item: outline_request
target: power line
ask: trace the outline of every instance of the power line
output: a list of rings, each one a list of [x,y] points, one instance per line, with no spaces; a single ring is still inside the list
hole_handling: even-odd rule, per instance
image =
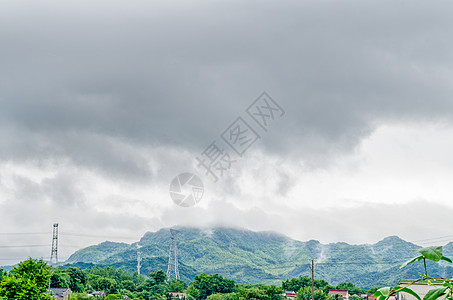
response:
[[[120,236],[111,236],[97,235],[81,233],[66,233],[62,232],[58,234],[62,236],[72,236],[79,237],[98,238],[106,238],[119,239],[138,240],[137,238]]]
[[[85,233],[63,232],[59,232],[59,235],[70,236],[82,237],[95,238],[105,238],[122,239],[135,240],[139,240],[140,238],[141,237],[135,238],[137,237],[123,236],[99,235],[89,234]],[[5,236],[24,235],[48,235],[53,233],[51,232],[2,232],[4,233],[0,233],[0,236]]]
[[[38,247],[49,247],[49,244],[45,245],[14,245],[4,246],[0,246],[0,248],[26,248],[31,247],[29,248]]]
[[[448,235],[450,236],[446,236],[431,238],[425,239],[413,241],[413,243],[420,242],[430,241],[432,240],[443,239],[448,238],[453,239],[453,235]]]
[[[11,233],[12,232],[8,233],[0,233],[0,236],[4,236],[19,235],[46,235],[52,233],[50,232],[19,232],[13,233],[15,232]]]
[[[0,258],[0,261],[16,260],[25,260],[29,258],[27,257],[28,258],[21,257],[17,257],[15,258]],[[40,258],[48,260],[50,258],[48,257],[38,257]]]

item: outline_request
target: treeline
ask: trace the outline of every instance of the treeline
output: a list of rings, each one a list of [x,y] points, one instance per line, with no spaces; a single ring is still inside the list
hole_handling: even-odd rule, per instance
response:
[[[172,299],[172,293],[186,293],[186,299],[209,300],[238,300],[249,299],[280,300],[284,298],[282,294],[286,291],[296,291],[298,300],[311,300],[311,278],[304,276],[283,281],[281,286],[258,284],[236,284],[233,280],[225,278],[217,274],[211,275],[204,274],[196,275],[189,285],[184,281],[175,279],[168,281],[165,272],[157,270],[147,275],[140,275],[136,272],[132,273],[111,267],[84,269],[75,267],[63,268],[55,268],[48,265],[44,261],[30,258],[20,264],[8,273],[0,270],[0,299],[50,299],[48,292],[48,287],[61,288],[70,288],[73,292],[71,299],[93,299],[87,296],[88,291],[104,291],[109,294],[100,298],[107,299],[124,299],[123,294],[131,299]],[[333,289],[339,289],[348,290],[351,295],[371,294],[374,290],[364,290],[349,283],[345,283],[335,286],[329,285],[325,280],[314,280],[315,300],[329,300],[328,290]]]

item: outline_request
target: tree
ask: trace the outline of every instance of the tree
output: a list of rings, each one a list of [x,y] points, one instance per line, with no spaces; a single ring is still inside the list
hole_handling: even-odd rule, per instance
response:
[[[254,299],[263,300],[268,299],[265,291],[261,289],[256,287],[251,287],[253,288],[240,288],[239,293],[239,299]]]
[[[276,287],[275,285],[271,285],[269,286],[264,286],[264,290],[267,296],[267,299],[272,300],[279,300],[283,299],[282,294],[285,291],[280,287]]]
[[[69,287],[72,291],[77,292],[82,292],[84,291],[84,287],[86,283],[87,279],[86,273],[82,270],[78,268],[74,267],[70,267],[66,270],[70,278],[69,281]]]
[[[182,280],[178,279],[174,279],[169,282],[168,283],[168,292],[175,292],[180,293],[187,289],[187,284]]]
[[[217,293],[230,293],[235,291],[235,285],[234,280],[224,278],[218,274],[210,275],[204,274],[196,275],[194,281],[192,281],[188,289],[188,291],[194,298],[199,299],[206,299],[209,295]]]
[[[33,298],[46,299],[50,299],[50,295],[47,292],[48,284],[50,277],[50,270],[48,265],[44,261],[30,258],[27,260],[22,262],[7,275],[3,277],[0,283],[0,298],[7,298],[29,299]]]
[[[60,269],[55,269],[50,279],[50,287],[57,288],[65,288],[69,287],[70,276],[67,273]]]
[[[341,283],[338,285],[337,285],[336,289],[343,290],[348,290],[349,294],[353,295],[355,294],[359,295],[365,292],[366,291],[356,286],[352,283],[351,282],[347,282],[345,283]]]
[[[207,297],[207,300],[239,300],[239,296],[235,293],[229,293],[225,294],[217,293],[215,294],[213,294]]]
[[[161,270],[157,270],[149,274],[150,277],[154,279],[154,283],[158,285],[159,284],[164,284],[167,279],[166,273]]]
[[[303,287],[297,292],[297,300],[311,300],[312,294],[312,292],[311,287],[307,286]],[[317,300],[322,300],[331,299],[332,297],[328,295],[328,294],[324,292],[319,290],[315,290],[314,293],[314,299]]]
[[[210,295],[205,299],[210,300],[224,300],[223,295],[224,294],[217,293],[215,294]]]
[[[310,278],[307,276],[301,276],[298,278],[292,278],[291,280],[287,280],[283,282],[282,283],[282,287],[284,290],[291,291],[298,291],[302,288],[307,286],[311,286],[311,278]]]
[[[92,297],[89,296],[85,293],[72,293],[70,299],[73,300],[90,300]]]
[[[123,289],[125,289],[129,291],[135,291],[136,287],[134,282],[131,280],[123,280],[122,282],[121,280],[121,285]]]
[[[90,278],[90,283],[93,289],[100,291],[106,291],[109,293],[116,293],[117,291],[117,284],[116,280],[109,278],[94,275],[97,276],[91,279]]]

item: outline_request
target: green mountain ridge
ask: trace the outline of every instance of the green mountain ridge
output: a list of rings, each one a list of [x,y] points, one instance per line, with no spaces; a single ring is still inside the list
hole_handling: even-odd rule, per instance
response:
[[[281,234],[267,231],[257,232],[243,229],[219,227],[208,229],[181,227],[178,237],[178,257],[181,277],[188,282],[197,274],[204,273],[212,274],[216,273],[240,283],[252,283],[281,284],[281,280],[312,274],[309,268],[311,260],[315,260],[315,279],[323,279],[334,285],[343,282],[350,282],[365,288],[378,285],[395,284],[400,278],[415,278],[422,269],[422,265],[413,265],[400,269],[400,264],[415,256],[414,250],[421,247],[395,236],[387,237],[374,244],[351,245],[343,242],[327,244],[323,244],[315,240],[304,242],[295,240]],[[170,230],[166,228],[153,232],[147,232],[138,242],[131,244],[106,242],[79,250],[69,257],[65,264],[88,264],[104,266],[115,266],[132,271],[136,268],[137,251],[139,247],[144,261],[149,258],[149,263],[141,273],[146,274],[157,269],[166,270],[170,245]],[[447,277],[453,275],[453,268],[443,263],[433,263],[428,266],[434,275]],[[453,242],[444,247],[444,255],[453,257]]]

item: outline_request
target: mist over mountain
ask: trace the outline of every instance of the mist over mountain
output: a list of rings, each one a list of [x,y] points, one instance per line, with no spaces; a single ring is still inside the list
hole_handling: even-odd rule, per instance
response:
[[[310,267],[311,261],[315,260],[315,278],[325,280],[334,285],[344,282],[351,282],[363,288],[396,283],[401,278],[415,278],[423,269],[422,264],[414,264],[401,269],[400,264],[417,255],[412,251],[421,247],[395,236],[387,237],[374,244],[351,245],[343,242],[326,244],[313,240],[302,242],[274,232],[256,232],[243,229],[219,227],[207,229],[180,227],[177,248],[180,275],[183,280],[190,281],[196,274],[205,273],[211,274],[216,273],[240,283],[250,283],[281,284],[282,280],[311,274]],[[165,228],[154,232],[148,232],[137,242],[130,244],[110,242],[105,242],[81,249],[72,254],[65,263],[87,268],[95,265],[120,267],[126,270],[135,271],[137,263],[137,250],[140,249],[142,256],[142,275],[158,269],[166,271],[170,244],[170,230]],[[446,277],[453,275],[453,268],[447,264],[429,262],[428,267],[431,275]],[[453,257],[453,242],[444,247],[444,255]]]

